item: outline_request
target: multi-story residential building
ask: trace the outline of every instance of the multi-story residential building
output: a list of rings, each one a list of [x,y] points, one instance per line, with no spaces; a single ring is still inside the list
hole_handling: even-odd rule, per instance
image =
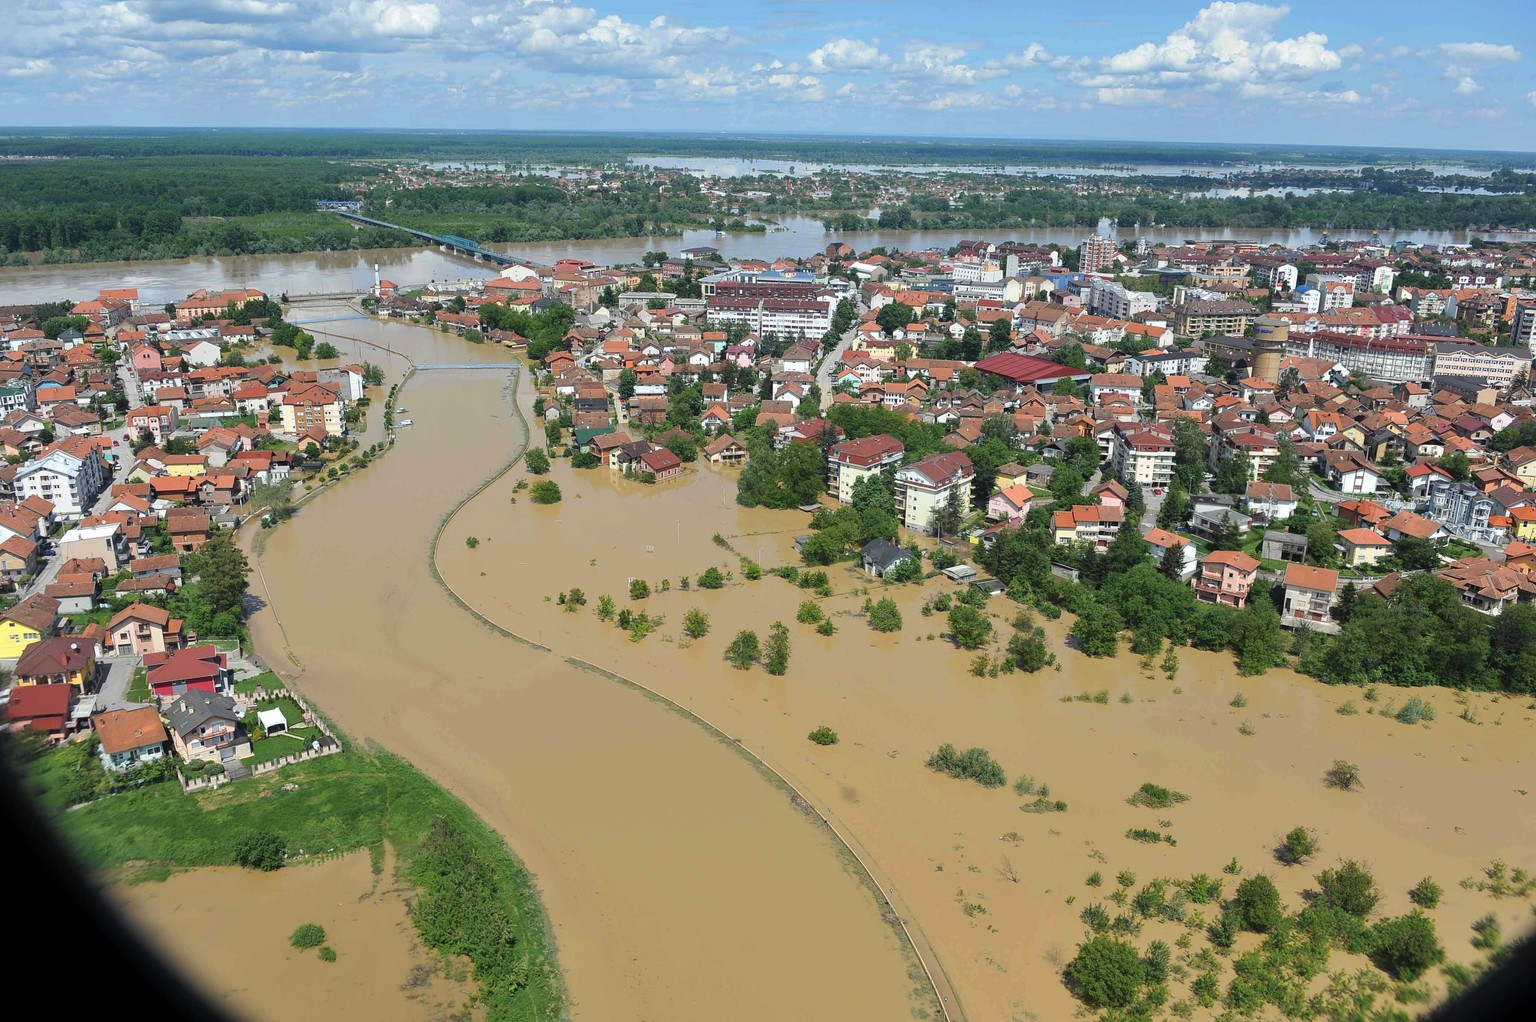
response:
[[[1124,372],[1144,377],[1160,372],[1167,376],[1187,376],[1205,373],[1210,357],[1205,353],[1197,350],[1175,348],[1161,351],[1155,354],[1136,353],[1127,357],[1124,367]]]
[[[1335,598],[1339,576],[1336,570],[1292,563],[1287,565],[1283,581],[1284,591],[1281,617],[1282,625],[1289,627],[1308,627],[1320,631],[1336,632],[1337,628],[1329,614]]]
[[[1208,335],[1245,334],[1259,313],[1255,307],[1247,303],[1234,300],[1212,300],[1196,299],[1187,301],[1175,308],[1174,332],[1182,336],[1196,338]]]
[[[1097,234],[1084,240],[1079,247],[1080,260],[1079,265],[1079,273],[1094,273],[1112,264],[1118,251],[1113,238]]]
[[[1393,552],[1393,543],[1371,529],[1354,528],[1338,531],[1335,548],[1346,565],[1352,567],[1373,565]]]
[[[344,425],[341,401],[335,392],[328,387],[313,385],[284,394],[280,405],[281,429],[284,434],[291,436],[299,436],[312,431],[320,431],[327,437],[343,435]]]
[[[708,318],[716,324],[744,323],[751,331],[761,334],[775,334],[781,337],[819,338],[829,329],[838,299],[834,293],[820,298],[787,299],[722,296],[718,294],[709,300]]]
[[[1255,427],[1216,432],[1210,445],[1209,465],[1214,472],[1225,459],[1241,454],[1248,458],[1250,481],[1259,479],[1279,455],[1279,441],[1273,436]]]
[[[1167,564],[1171,552],[1174,557],[1180,580],[1187,580],[1196,573],[1198,551],[1193,541],[1186,537],[1145,523],[1141,527],[1146,544],[1149,558],[1161,568]]]
[[[0,416],[16,410],[25,410],[30,411],[36,409],[36,396],[32,385],[24,379],[17,379],[0,384]]]
[[[1254,256],[1249,258],[1252,279],[1255,285],[1278,291],[1292,291],[1296,288],[1298,280],[1298,267],[1281,256]]]
[[[1292,330],[1287,347],[1288,355],[1324,359],[1341,364],[1349,371],[1380,383],[1422,382],[1431,378],[1432,355],[1430,342],[1403,336],[1377,338],[1330,332],[1298,334]]]
[[[1166,488],[1172,480],[1174,464],[1175,448],[1171,429],[1159,425],[1133,426],[1121,424],[1116,427],[1112,441],[1111,462],[1114,473],[1122,480],[1145,487]]]
[[[41,497],[54,505],[56,515],[61,518],[78,519],[106,486],[109,475],[99,447],[83,438],[72,437],[54,444],[36,459],[18,467],[15,476],[16,498]]]
[[[1193,583],[1197,598],[1207,602],[1241,608],[1245,605],[1260,566],[1260,561],[1240,551],[1217,551],[1210,554],[1200,562],[1199,572]]]
[[[1106,549],[1118,534],[1124,520],[1124,507],[1112,505],[1075,505],[1069,509],[1054,511],[1052,517],[1053,539],[1056,544],[1083,543],[1100,550]]]
[[[166,712],[170,725],[171,738],[177,752],[186,760],[196,759],[214,762],[244,758],[250,755],[250,740],[234,707],[232,697],[194,689],[176,698]]]
[[[1141,377],[1128,373],[1102,373],[1091,376],[1089,383],[1090,401],[1095,404],[1102,403],[1106,398],[1123,397],[1135,403],[1140,403],[1143,384]]]
[[[904,453],[904,444],[895,438],[883,433],[833,444],[828,459],[828,488],[841,503],[851,503],[854,486],[859,480],[901,463]]]
[[[147,432],[152,442],[159,447],[170,436],[180,427],[180,415],[176,407],[169,405],[150,405],[134,409],[128,415],[128,425],[131,435],[136,436]]]
[[[1511,568],[1485,557],[1462,559],[1435,574],[1451,582],[1456,588],[1463,604],[1481,613],[1493,616],[1500,615],[1505,609],[1518,603],[1536,602],[1536,578],[1527,572]]]
[[[1523,372],[1528,376],[1532,365],[1533,352],[1530,347],[1489,347],[1470,342],[1435,342],[1433,346],[1433,379],[1460,378],[1480,380],[1493,387],[1506,390],[1517,375]]]
[[[1522,302],[1517,304],[1511,323],[1511,345],[1525,347],[1536,355],[1536,302],[1528,303]]]
[[[970,489],[975,476],[974,468],[968,456],[960,452],[949,452],[930,456],[898,469],[895,479],[895,501],[904,526],[911,531],[930,533],[934,512],[946,504],[953,493],[958,493],[966,510],[970,509]]]
[[[1129,320],[1143,312],[1154,312],[1158,307],[1158,296],[1155,292],[1130,291],[1117,282],[1094,279],[1088,301],[1089,312],[1114,319]]]

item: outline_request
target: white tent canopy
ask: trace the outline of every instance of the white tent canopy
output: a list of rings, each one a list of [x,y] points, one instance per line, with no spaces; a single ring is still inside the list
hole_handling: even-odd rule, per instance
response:
[[[274,708],[267,710],[262,710],[257,713],[258,721],[268,736],[281,732],[286,733],[288,729],[288,723],[281,709]]]

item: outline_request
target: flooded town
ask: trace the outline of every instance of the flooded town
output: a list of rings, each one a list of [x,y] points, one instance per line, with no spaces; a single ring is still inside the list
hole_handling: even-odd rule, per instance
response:
[[[1526,806],[1536,689],[1535,247],[1339,237],[1314,246],[1118,237],[1108,224],[1071,246],[968,237],[940,247],[855,246],[829,233],[813,252],[734,255],[732,239],[604,262],[573,242],[556,258],[463,259],[450,245],[359,275],[344,261],[151,294],[118,266],[71,266],[4,308],[3,498],[7,725],[24,740],[37,787],[123,911],[218,1004],[251,1017],[277,1017],[275,990],[303,991],[302,1017],[437,1018],[487,1000],[482,969],[539,1018],[1054,1018],[1137,1003],[1177,1015],[1333,1013],[1358,1000],[1424,1010],[1465,988],[1531,931],[1536,817]],[[452,899],[429,863],[461,841],[512,905],[513,956],[488,966]],[[1129,999],[1085,976],[1126,947]],[[435,810],[410,821],[373,809],[376,787]]]

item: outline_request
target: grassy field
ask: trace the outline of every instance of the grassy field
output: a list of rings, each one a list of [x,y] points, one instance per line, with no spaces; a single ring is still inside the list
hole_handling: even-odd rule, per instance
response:
[[[152,699],[152,693],[147,682],[147,669],[141,666],[135,670],[127,692],[126,697],[130,702],[143,703],[149,703]]]
[[[513,1020],[559,1018],[563,1013],[563,995],[548,924],[532,880],[505,844],[463,805],[401,759],[378,751],[353,751],[296,764],[210,792],[184,795],[175,783],[162,783],[102,799],[59,816],[59,826],[86,868],[98,872],[126,870],[129,880],[153,880],[178,869],[231,864],[237,840],[256,831],[272,831],[285,839],[291,862],[370,849],[376,869],[382,864],[384,841],[394,845],[401,874],[416,883],[423,899],[451,900],[451,892],[468,883],[491,896],[479,898],[476,913],[513,936],[512,948],[460,947],[442,931],[422,935],[431,946],[450,953],[468,952],[475,961],[489,1018]],[[60,806],[58,790],[77,766],[78,749],[34,753],[28,768],[43,804]],[[460,852],[456,867],[417,869],[417,860],[447,832]],[[515,949],[515,978],[509,980],[506,963]]]

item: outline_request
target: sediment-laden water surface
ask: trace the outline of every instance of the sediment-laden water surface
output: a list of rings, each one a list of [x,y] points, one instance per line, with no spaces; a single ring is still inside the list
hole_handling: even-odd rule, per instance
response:
[[[521,438],[504,397],[506,373],[423,371],[400,395],[414,422],[386,458],[305,506],[298,517],[268,535],[252,590],[270,605],[252,620],[257,647],[356,739],[374,740],[408,759],[461,798],[507,840],[539,879],[577,1019],[905,1018],[930,1006],[914,962],[835,842],[728,744],[641,694],[498,634],[452,603],[428,572],[428,545],[443,513],[511,456]],[[501,586],[542,593],[550,580],[538,567],[503,574]],[[497,539],[513,566],[521,541],[509,513]],[[583,557],[584,536],[544,534],[567,553],[551,557]],[[436,334],[401,327],[421,337],[422,352],[442,342]],[[471,346],[457,344],[456,361],[466,361]]]
[[[374,875],[366,850],[330,861],[264,873],[234,868],[206,868],[177,873],[165,881],[115,888],[114,895],[133,921],[179,960],[215,1003],[240,1016],[264,1022],[331,1022],[339,1018],[365,1018],[404,1022],[443,1018],[464,1010],[474,984],[444,977],[436,961],[419,947],[406,907],[411,893],[391,876],[389,856],[382,874]],[[297,927],[307,923],[320,925],[337,959],[323,962],[317,948],[295,949],[288,939]]]
[[[1061,968],[1083,936],[1082,907],[1105,899],[1122,869],[1146,880],[1205,872],[1225,881],[1228,897],[1241,876],[1269,872],[1293,909],[1320,869],[1347,857],[1371,863],[1383,894],[1377,916],[1409,911],[1408,888],[1428,874],[1447,890],[1435,917],[1451,961],[1480,958],[1468,945],[1472,920],[1493,911],[1509,934],[1529,932],[1532,912],[1526,899],[1497,900],[1458,885],[1495,859],[1536,866],[1536,816],[1529,796],[1534,712],[1529,698],[1470,696],[1468,723],[1449,691],[1418,692],[1440,709],[1434,725],[1407,726],[1377,711],[1406,694],[1383,688],[1374,704],[1357,689],[1332,689],[1283,671],[1252,679],[1238,677],[1229,657],[1183,649],[1176,679],[1141,671],[1134,657],[1094,661],[1066,648],[1063,626],[1049,627],[1063,670],[976,678],[967,670],[971,657],[943,641],[944,615],[921,616],[922,596],[955,588],[947,582],[891,589],[906,619],[899,635],[876,635],[858,613],[871,580],[849,566],[830,570],[836,595],[822,603],[840,630],[828,638],[795,621],[796,607],[811,594],[780,579],[742,580],[740,558],[794,564],[793,536],[809,531],[804,513],[738,509],[731,472],[693,465],[679,482],[650,486],[557,461],[551,475],[565,495],[556,506],[534,506],[517,490],[521,468],[479,495],[447,526],[438,560],[448,584],[496,623],[633,678],[708,717],[780,768],[868,851],[932,941],[971,1018],[1064,1018],[1077,1006],[1062,984]],[[923,768],[925,758],[942,742],[985,746],[1013,777],[1033,774],[1068,811],[1042,814],[1020,811],[1032,799],[943,777]],[[786,677],[731,669],[722,660],[723,647],[743,627],[764,634],[776,618],[792,629],[792,655]],[[659,631],[639,643],[593,613],[600,595],[665,619]],[[1299,825],[1317,830],[1322,852],[1306,866],[1282,867],[1273,855],[1281,834]],[[1146,781],[1184,792],[1189,801],[1165,810],[1133,807],[1125,799]],[[1326,788],[1321,777],[1336,758],[1359,764],[1365,787],[1348,793]],[[695,606],[710,615],[710,633],[691,644],[680,635],[683,614]],[[712,565],[735,574],[719,591],[680,590]],[[1126,838],[1130,827],[1167,831],[1178,843],[1147,845]],[[989,608],[1002,639],[1018,606],[998,597]],[[563,613],[553,597],[580,587],[589,601],[575,613]],[[840,745],[812,746],[805,735],[823,723],[840,732]],[[1150,922],[1138,945],[1158,936],[1172,944],[1182,929]],[[648,579],[653,595],[629,602],[629,579]],[[1071,701],[1070,696],[1108,688],[1108,704]],[[1364,964],[1336,953],[1332,968]],[[1360,710],[1351,717],[1335,712],[1348,699]],[[1084,882],[1096,870],[1106,879],[1098,890]],[[1221,872],[1236,856],[1241,875]],[[1244,934],[1239,952],[1258,941]]]

